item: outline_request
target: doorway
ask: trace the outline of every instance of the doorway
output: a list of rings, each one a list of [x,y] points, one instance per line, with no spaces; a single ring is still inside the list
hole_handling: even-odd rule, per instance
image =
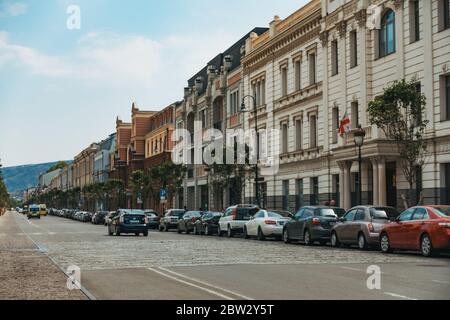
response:
[[[397,207],[397,199],[396,168],[396,164],[395,162],[391,162],[386,164],[386,182],[387,204],[388,206]]]

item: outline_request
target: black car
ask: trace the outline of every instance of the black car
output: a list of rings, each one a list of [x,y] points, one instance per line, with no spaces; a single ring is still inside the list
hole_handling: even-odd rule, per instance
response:
[[[138,237],[141,233],[145,236],[148,236],[147,222],[147,218],[143,210],[119,209],[111,218],[108,222],[108,233],[111,237],[114,233],[117,237],[124,233],[133,233]]]
[[[158,213],[154,210],[145,210],[145,213],[148,219],[147,228],[150,229],[158,229],[159,227],[159,218]]]
[[[177,229],[178,233],[180,233],[184,232],[187,234],[194,230],[194,226],[197,220],[201,219],[202,215],[203,216],[204,212],[200,211],[187,211],[183,216],[183,217],[178,220]]]
[[[103,224],[105,223],[105,219],[106,215],[110,212],[106,211],[97,211],[93,216],[91,222],[94,224]]]
[[[90,212],[83,212],[81,216],[81,221],[84,222],[91,222],[92,220],[93,214]]]
[[[195,223],[194,228],[193,230],[194,234],[202,234],[207,235],[216,234],[218,229],[219,224],[218,224],[221,217],[222,217],[223,213],[219,212],[206,212],[202,215],[201,219],[198,219]]]
[[[183,209],[168,209],[164,215],[160,220],[159,228],[158,226],[159,231],[168,231],[171,229],[177,229],[178,227],[178,220],[184,215],[186,211]]]
[[[302,241],[307,245],[311,245],[315,242],[319,242],[322,244],[326,244],[331,238],[331,231],[333,227],[337,222],[339,217],[345,214],[345,210],[337,207],[317,206],[307,206],[299,209],[299,210],[294,216],[293,220],[286,223],[283,229],[283,239],[286,244],[292,241]]]

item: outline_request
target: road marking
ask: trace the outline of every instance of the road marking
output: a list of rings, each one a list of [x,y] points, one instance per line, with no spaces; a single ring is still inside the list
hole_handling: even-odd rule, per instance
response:
[[[358,271],[365,272],[365,270],[355,268],[349,267],[342,267],[342,266],[339,268],[353,271]]]
[[[187,285],[207,292],[227,300],[234,300],[233,298],[229,297],[218,292],[213,290],[208,289],[204,287],[185,281],[174,276],[169,275],[164,273],[163,272],[156,269],[150,268],[146,268],[149,270],[159,274],[170,279],[174,280]]]
[[[168,272],[180,277],[205,285],[233,295],[242,298],[246,300],[253,300],[255,299],[249,297],[230,290],[214,285],[204,281],[199,280],[195,278],[190,277],[162,267],[157,268],[159,269]]]
[[[450,285],[450,282],[449,281],[437,280],[432,280],[432,282],[443,284],[447,284]]]
[[[417,298],[413,298],[397,294],[389,292],[384,292],[384,294],[394,297],[408,300],[418,300]]]

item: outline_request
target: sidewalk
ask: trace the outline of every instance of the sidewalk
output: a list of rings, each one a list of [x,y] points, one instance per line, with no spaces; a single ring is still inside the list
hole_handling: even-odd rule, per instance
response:
[[[58,269],[46,255],[39,251],[31,240],[24,234],[18,226],[14,217],[17,213],[9,212],[0,217],[0,299],[13,299],[40,300],[44,299],[59,300],[77,300],[86,299],[86,296],[79,290],[72,290],[67,289],[66,284],[67,278],[65,274]]]

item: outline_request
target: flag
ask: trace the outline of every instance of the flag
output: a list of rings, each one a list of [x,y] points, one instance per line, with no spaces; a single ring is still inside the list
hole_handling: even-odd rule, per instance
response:
[[[351,130],[351,126],[350,119],[348,115],[347,111],[346,111],[343,118],[340,122],[339,131],[340,136],[343,137],[344,134],[350,132]]]

